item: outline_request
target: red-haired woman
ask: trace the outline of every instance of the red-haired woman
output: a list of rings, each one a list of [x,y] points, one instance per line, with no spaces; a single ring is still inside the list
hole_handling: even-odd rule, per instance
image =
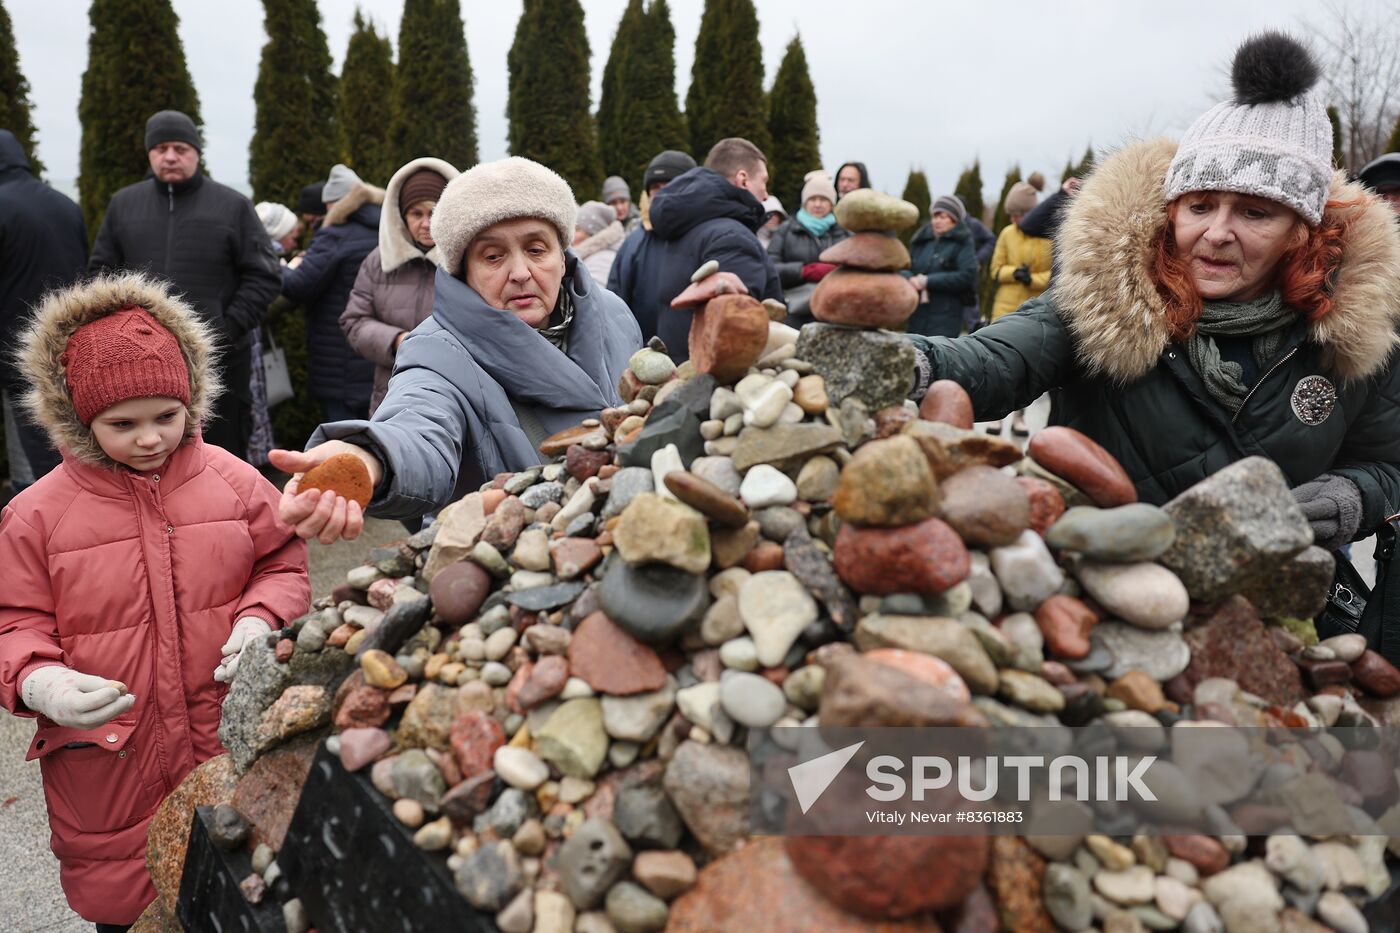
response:
[[[1245,456],[1262,455],[1275,461],[1294,487],[1320,545],[1333,549],[1371,531],[1400,508],[1400,382],[1393,355],[1400,318],[1400,234],[1385,203],[1331,171],[1330,129],[1323,105],[1309,90],[1318,72],[1304,48],[1282,34],[1265,34],[1242,44],[1233,64],[1234,98],[1211,109],[1194,123],[1178,146],[1162,140],[1132,145],[1107,158],[1084,184],[1059,231],[1055,247],[1060,270],[1050,292],[975,334],[961,339],[920,339],[916,398],[932,378],[954,379],[970,391],[978,420],[996,419],[1052,391],[1051,423],[1073,426],[1106,447],[1127,469],[1143,502],[1163,503],[1210,474]]]

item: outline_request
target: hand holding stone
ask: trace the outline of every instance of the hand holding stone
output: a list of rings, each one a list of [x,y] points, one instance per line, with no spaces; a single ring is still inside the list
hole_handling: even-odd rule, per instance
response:
[[[363,515],[359,504],[329,491],[310,490],[304,493],[299,492],[299,483],[305,472],[337,454],[350,453],[360,458],[370,472],[371,488],[377,488],[383,476],[383,466],[374,455],[364,448],[333,439],[304,452],[276,449],[269,452],[269,461],[280,470],[294,475],[284,488],[279,508],[280,519],[295,527],[297,535],[305,539],[315,538],[323,544],[330,544],[339,539],[354,540],[363,529]]]
[[[97,728],[130,709],[134,705],[135,697],[120,690],[118,682],[55,665],[35,669],[21,683],[21,694],[25,705],[61,726],[79,729]]]

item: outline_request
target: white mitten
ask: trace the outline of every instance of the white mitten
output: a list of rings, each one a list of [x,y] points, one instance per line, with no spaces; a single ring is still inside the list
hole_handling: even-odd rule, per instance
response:
[[[62,726],[80,729],[91,729],[102,725],[134,706],[135,697],[118,689],[118,682],[55,665],[39,668],[30,673],[21,684],[21,696],[26,706]]]
[[[243,617],[237,621],[228,639],[221,649],[222,659],[214,673],[213,678],[216,682],[231,683],[235,677],[242,651],[245,646],[258,638],[265,636],[271,632],[271,627],[265,620],[255,617]]]

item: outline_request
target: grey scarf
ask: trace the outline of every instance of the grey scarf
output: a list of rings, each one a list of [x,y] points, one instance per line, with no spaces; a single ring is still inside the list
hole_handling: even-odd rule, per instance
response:
[[[567,277],[562,284],[556,307],[538,333],[562,352],[567,354],[570,330],[574,317],[574,309],[569,281]],[[508,398],[519,423],[527,437],[532,448],[537,448],[550,434],[533,407],[508,393]]]
[[[1251,351],[1256,362],[1262,367],[1276,354],[1296,316],[1296,312],[1283,303],[1281,294],[1277,291],[1271,291],[1251,301],[1243,302],[1206,301],[1194,335],[1186,344],[1189,362],[1202,379],[1210,396],[1232,413],[1238,412],[1248,394],[1248,387],[1243,383],[1244,371],[1240,364],[1223,360],[1214,336],[1253,336]]]
[[[545,323],[546,327],[540,328],[539,333],[562,352],[567,353],[569,332],[574,316],[574,311],[569,280],[566,278],[562,286],[556,307]]]

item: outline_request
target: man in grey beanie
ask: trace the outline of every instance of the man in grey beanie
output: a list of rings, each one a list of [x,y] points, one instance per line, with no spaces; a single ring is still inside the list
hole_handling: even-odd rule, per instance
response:
[[[251,429],[252,331],[258,327],[270,302],[277,296],[281,282],[279,265],[263,226],[249,198],[204,176],[199,163],[203,142],[192,119],[179,111],[165,110],[151,116],[144,136],[151,176],[117,191],[109,203],[89,259],[88,272],[139,270],[162,278],[185,296],[204,322],[213,327],[224,375],[225,391],[215,404],[213,420],[201,426],[204,439],[246,459]]]
[[[629,232],[637,227],[640,222],[640,212],[632,201],[628,185],[622,177],[614,175],[604,179],[601,201],[614,209],[617,220],[622,223],[625,232]]]

